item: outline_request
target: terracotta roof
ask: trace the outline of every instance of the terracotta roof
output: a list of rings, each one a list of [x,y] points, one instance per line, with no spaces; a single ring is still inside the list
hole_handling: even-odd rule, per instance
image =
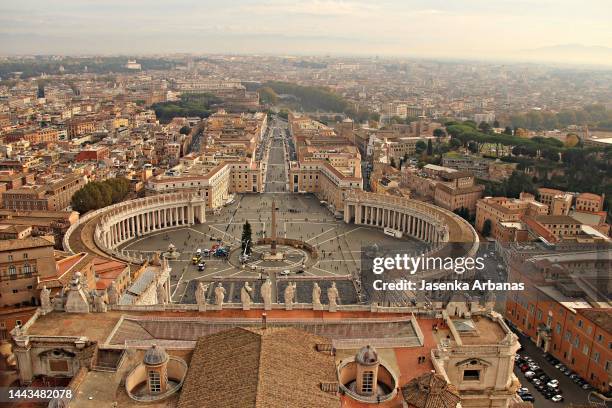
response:
[[[41,236],[39,237],[31,237],[23,239],[4,240],[0,240],[0,251],[10,251],[28,248],[32,248],[49,246],[53,246],[55,241],[53,236]]]
[[[409,407],[422,408],[455,408],[461,399],[455,386],[448,383],[441,375],[430,372],[415,378],[401,388],[402,394]]]
[[[570,216],[562,215],[542,215],[535,217],[536,221],[543,224],[564,224],[579,225],[583,223],[575,219]]]
[[[320,387],[321,382],[337,382],[336,369],[333,356],[315,351],[316,344],[330,342],[326,339],[292,328],[283,328],[253,329],[236,328],[200,338],[196,344],[179,400],[178,408],[233,408],[237,407],[246,408],[313,408],[340,407],[340,398],[332,393],[323,392]]]

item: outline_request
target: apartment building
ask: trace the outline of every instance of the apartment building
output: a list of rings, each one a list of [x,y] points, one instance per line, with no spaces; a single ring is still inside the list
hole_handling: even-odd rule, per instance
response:
[[[289,115],[289,126],[295,147],[297,160],[290,163],[289,176],[289,189],[293,192],[305,192],[314,193],[320,200],[325,201],[336,210],[344,209],[344,200],[346,191],[353,189],[363,189],[363,181],[361,171],[361,156],[357,147],[353,145],[341,134],[337,134],[335,130],[305,116]],[[353,132],[344,132],[345,136]]]
[[[503,231],[504,227],[503,223],[519,223],[525,214],[535,216],[548,214],[548,206],[535,200],[533,196],[529,194],[523,193],[519,199],[503,197],[486,197],[477,201],[476,206],[476,215],[475,226],[476,230],[482,233],[485,221],[489,220],[491,226],[490,237],[498,241],[503,241],[503,238],[508,236],[508,231]]]
[[[532,295],[521,300],[509,299],[506,306],[506,316],[514,326],[527,335],[544,351],[550,353],[599,390],[606,392],[611,389],[612,369],[612,308],[593,308],[584,299],[571,297],[555,286],[538,286]]]
[[[36,288],[39,278],[50,276],[55,273],[54,238],[50,236],[42,236],[38,237],[30,237],[22,239],[0,240],[0,307],[15,307],[38,304],[38,292]]]
[[[69,207],[73,194],[87,184],[87,176],[73,174],[60,179],[53,180],[43,185],[26,185],[6,191],[2,193],[2,202],[3,208],[14,210],[37,211],[43,210],[56,211],[62,211]]]
[[[463,208],[469,209],[470,214],[474,214],[476,210],[476,203],[482,197],[485,187],[481,185],[476,184],[474,177],[471,173],[463,171],[457,171],[453,172],[443,172],[439,175],[441,182],[437,183],[434,192],[434,204],[452,211]]]
[[[603,211],[603,207],[605,199],[605,195],[599,195],[591,193],[581,193],[576,196],[575,203],[575,207],[576,211],[596,213],[597,212]]]
[[[549,215],[568,215],[571,209],[573,201],[573,195],[559,190],[547,188],[539,188],[537,196],[539,201],[548,206],[549,210]]]

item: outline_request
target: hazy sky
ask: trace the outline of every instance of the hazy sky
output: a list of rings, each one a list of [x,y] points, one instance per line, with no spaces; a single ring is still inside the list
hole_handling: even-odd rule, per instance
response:
[[[612,47],[612,0],[372,0],[368,1],[326,0],[222,0],[1,0],[0,5],[0,53],[123,53],[134,54],[170,52],[306,54],[357,54],[406,56],[489,57],[515,56],[527,49],[572,44],[588,47],[605,47],[609,49],[589,49],[585,52],[608,52]]]

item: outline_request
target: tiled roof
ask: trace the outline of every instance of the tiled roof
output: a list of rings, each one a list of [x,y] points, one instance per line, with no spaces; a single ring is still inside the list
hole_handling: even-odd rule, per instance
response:
[[[335,361],[331,355],[315,351],[316,344],[330,341],[293,328],[283,328],[253,329],[236,328],[200,338],[194,350],[177,408],[236,408],[315,408],[340,407],[340,400],[338,396],[321,390],[320,386],[321,382],[337,382]]]
[[[10,251],[23,249],[28,248],[32,248],[50,246],[54,245],[54,236],[40,236],[38,237],[31,237],[23,239],[4,240],[0,240],[0,251]]]
[[[412,380],[401,388],[402,394],[409,407],[420,408],[455,408],[461,399],[455,387],[447,382],[441,375],[433,373],[426,373]]]

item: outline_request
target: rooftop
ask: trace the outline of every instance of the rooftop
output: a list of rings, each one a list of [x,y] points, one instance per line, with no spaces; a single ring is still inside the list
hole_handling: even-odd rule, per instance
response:
[[[316,352],[316,344],[327,343],[327,339],[309,334],[293,328],[283,328],[253,329],[235,328],[230,330],[221,332],[200,338],[197,342],[177,407],[207,407],[222,408],[227,407],[302,408],[307,400],[310,406],[322,407],[339,407],[339,396],[321,390],[320,384],[337,382],[334,358],[330,353]]]

